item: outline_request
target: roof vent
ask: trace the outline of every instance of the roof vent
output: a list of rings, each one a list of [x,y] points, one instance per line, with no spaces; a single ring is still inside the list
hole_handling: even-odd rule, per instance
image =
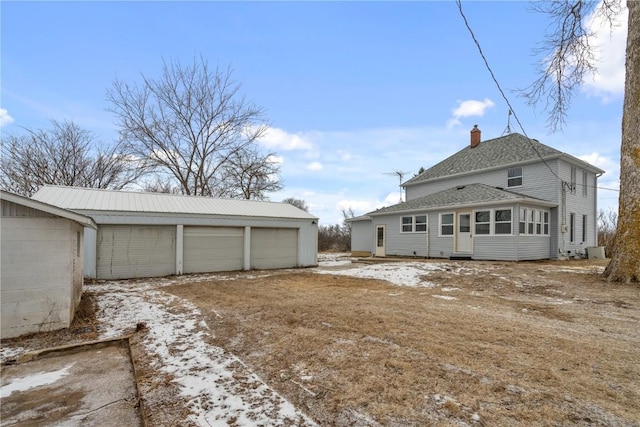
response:
[[[465,186],[464,185],[456,187],[457,190],[461,190],[465,188]]]

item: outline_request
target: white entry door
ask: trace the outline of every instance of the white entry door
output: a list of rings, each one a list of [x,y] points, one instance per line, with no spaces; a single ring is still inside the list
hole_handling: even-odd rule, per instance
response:
[[[461,253],[472,253],[473,242],[471,228],[471,212],[459,212],[457,215],[457,232],[456,239],[457,245],[456,252]]]
[[[385,244],[385,225],[377,225],[376,228],[376,233],[375,240],[376,238],[375,257],[386,257]]]

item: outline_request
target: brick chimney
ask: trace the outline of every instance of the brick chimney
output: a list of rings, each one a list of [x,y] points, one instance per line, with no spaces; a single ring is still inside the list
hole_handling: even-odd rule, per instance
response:
[[[481,140],[481,132],[477,124],[476,124],[470,132],[470,148],[474,148],[476,147],[480,144]]]

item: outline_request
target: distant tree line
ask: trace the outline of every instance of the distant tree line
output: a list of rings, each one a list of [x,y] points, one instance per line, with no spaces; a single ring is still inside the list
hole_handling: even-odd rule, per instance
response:
[[[598,246],[603,246],[605,249],[605,253],[607,257],[611,256],[616,233],[617,221],[617,213],[613,208],[609,208],[607,211],[600,209],[598,213],[597,223],[598,227]]]
[[[351,225],[346,220],[355,216],[352,208],[342,210],[344,221],[340,224],[320,225],[318,228],[318,251],[322,252],[331,251],[351,251]],[[306,201],[291,197],[283,200],[283,203],[289,203],[305,211],[309,212],[309,207]]]

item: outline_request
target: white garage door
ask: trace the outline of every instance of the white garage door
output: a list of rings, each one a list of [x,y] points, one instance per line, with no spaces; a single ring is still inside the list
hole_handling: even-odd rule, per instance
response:
[[[176,226],[107,225],[99,226],[97,234],[97,279],[116,279],[146,277],[155,277],[175,274],[176,252]]]
[[[184,273],[196,273],[239,270],[243,269],[243,258],[244,232],[243,228],[225,227],[188,227],[184,226],[183,255]]]
[[[251,231],[251,269],[264,269],[287,268],[295,267],[297,263],[298,229],[270,228],[253,228]]]

